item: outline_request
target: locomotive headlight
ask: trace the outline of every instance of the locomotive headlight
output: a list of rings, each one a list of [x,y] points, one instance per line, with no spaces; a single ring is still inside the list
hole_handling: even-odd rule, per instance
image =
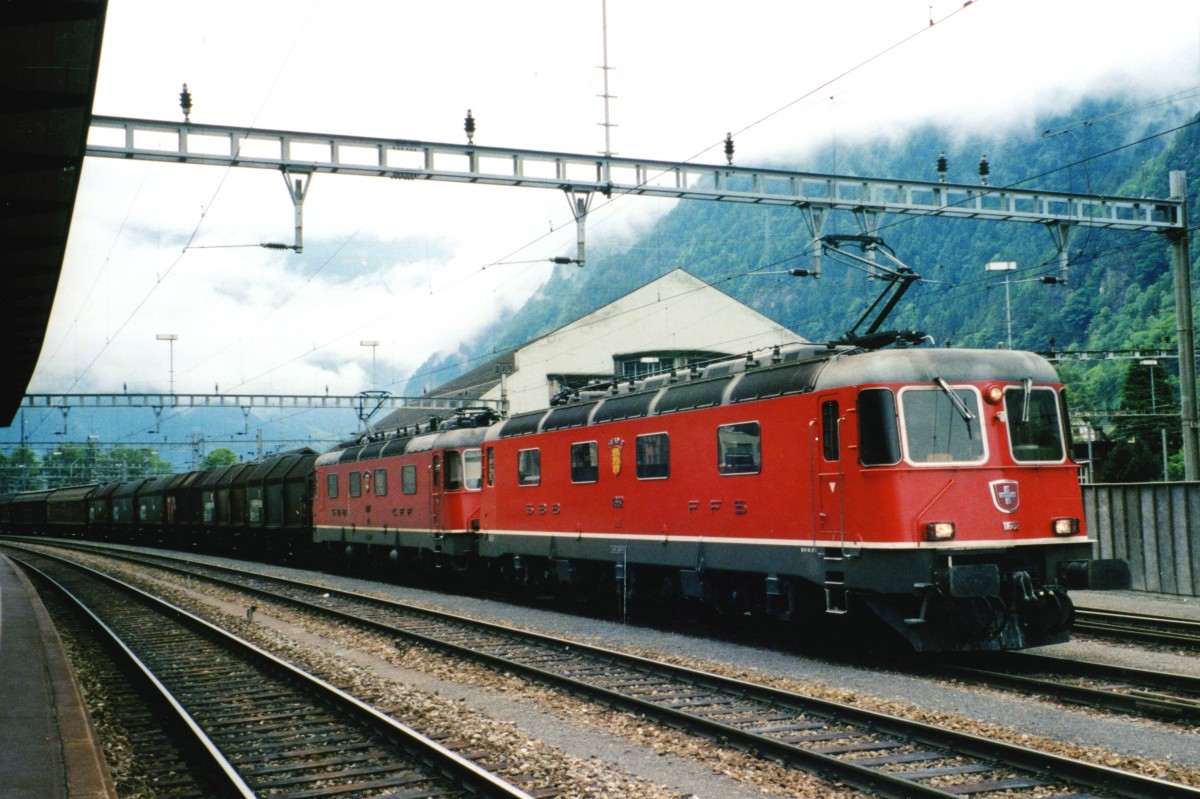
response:
[[[985,391],[983,395],[986,402],[993,405],[999,404],[1003,398],[1003,390],[1000,386],[994,385],[990,385]]]
[[[954,522],[930,522],[926,524],[926,539],[930,541],[941,541],[953,539],[955,535],[955,526]]]
[[[1079,518],[1057,518],[1052,520],[1053,530],[1054,534],[1058,536],[1069,536],[1078,534],[1080,530]]]

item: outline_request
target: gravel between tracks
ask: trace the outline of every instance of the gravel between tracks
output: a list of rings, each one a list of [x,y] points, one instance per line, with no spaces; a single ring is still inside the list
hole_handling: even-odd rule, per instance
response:
[[[292,612],[260,603],[252,624],[244,621],[246,599],[204,588],[203,599],[193,591],[180,599],[190,604],[201,601],[237,619],[241,633],[255,640],[262,636],[287,649],[283,656],[310,664],[327,679],[394,710],[399,719],[412,712],[438,723],[476,730],[480,741],[503,742],[510,758],[526,762],[539,786],[553,784],[566,797],[678,797],[855,796],[854,792],[793,773],[615,711],[609,711],[487,669],[463,664],[414,646],[398,648],[382,637],[300,618]],[[1193,730],[1068,708],[998,692],[835,664],[800,656],[489,601],[325,575],[325,583],[538,630],[569,635],[606,646],[663,657],[725,673],[746,673],[781,687],[1040,748],[1200,787],[1200,739]],[[1048,655],[1083,656],[1142,668],[1164,666],[1196,670],[1195,656],[1144,651],[1086,641],[1043,649]],[[255,568],[309,579],[311,574],[255,564]]]

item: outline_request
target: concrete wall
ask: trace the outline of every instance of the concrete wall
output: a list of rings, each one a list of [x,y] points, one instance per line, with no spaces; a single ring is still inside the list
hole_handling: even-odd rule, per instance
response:
[[[1086,523],[1092,536],[1098,539],[1097,557],[1122,558],[1130,563],[1133,589],[1139,590],[1200,597],[1200,483],[1177,482],[1172,483],[1120,484],[1096,484],[1083,486]]]

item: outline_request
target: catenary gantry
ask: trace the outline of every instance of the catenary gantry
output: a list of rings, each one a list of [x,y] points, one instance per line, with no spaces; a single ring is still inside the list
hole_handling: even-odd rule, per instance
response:
[[[1067,280],[1069,236],[1074,227],[1094,227],[1165,234],[1172,246],[1175,280],[1185,470],[1188,480],[1200,479],[1200,467],[1190,273],[1186,173],[1170,173],[1170,198],[1154,199],[1042,191],[1017,187],[914,181],[666,161],[481,146],[382,138],[98,116],[93,116],[85,153],[90,156],[279,170],[284,174],[296,214],[296,242],[287,249],[302,251],[302,204],[316,172],[476,184],[549,188],[566,191],[578,226],[578,264],[584,264],[584,223],[592,196],[634,195],[794,207],[801,211],[814,241],[821,238],[827,211],[853,212],[865,234],[874,234],[878,215],[887,213],[1044,224],[1059,250],[1060,283]],[[820,276],[819,247],[809,275]]]

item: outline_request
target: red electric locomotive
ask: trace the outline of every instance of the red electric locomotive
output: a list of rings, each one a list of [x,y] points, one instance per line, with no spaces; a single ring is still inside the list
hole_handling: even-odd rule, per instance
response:
[[[1092,560],[1060,382],[1048,361],[1025,351],[906,348],[871,351],[810,346],[791,351],[768,366],[729,361],[686,380],[665,376],[619,391],[512,418],[490,430],[484,443],[484,480],[477,556],[520,581],[617,585],[634,597],[693,600],[723,612],[771,614],[792,620],[879,618],[918,650],[981,650],[1021,648],[1066,640],[1074,613],[1065,589],[1128,587],[1125,562]]]
[[[416,426],[325,453],[316,459],[313,507],[313,541],[319,545],[343,545],[352,552],[357,546],[366,558],[376,549],[385,552],[395,562],[403,550],[414,556],[404,558],[405,565],[464,567],[474,548],[472,532],[478,530],[481,477],[481,445],[487,426],[498,418],[489,410],[462,411],[456,419]]]

